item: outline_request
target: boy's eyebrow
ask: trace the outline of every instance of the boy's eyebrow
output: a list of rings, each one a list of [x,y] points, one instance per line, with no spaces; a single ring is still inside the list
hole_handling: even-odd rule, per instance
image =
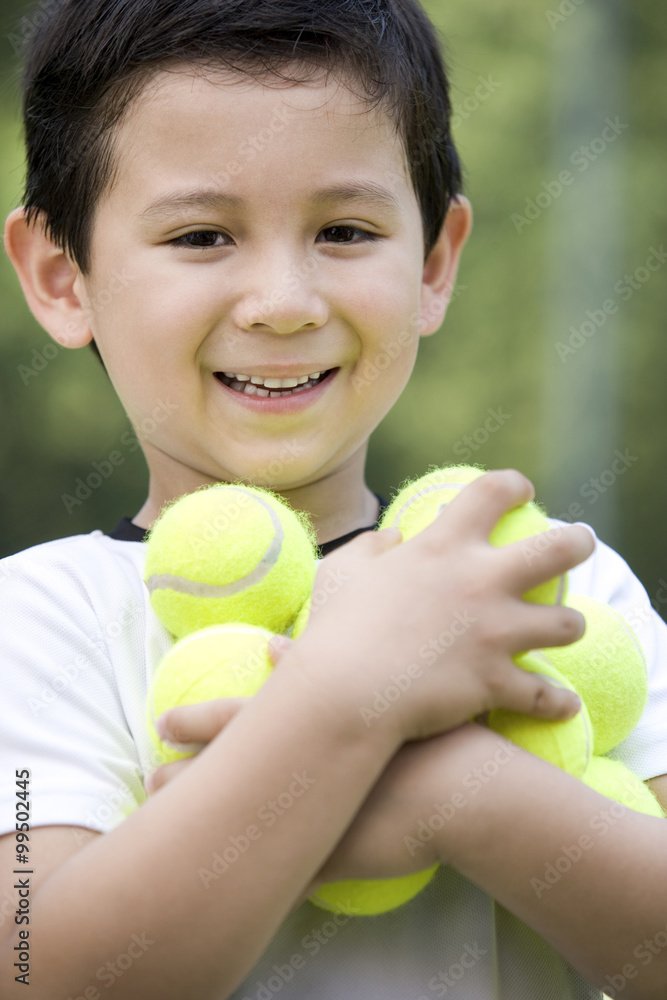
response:
[[[142,220],[155,221],[182,209],[216,209],[241,210],[247,206],[245,200],[235,195],[214,189],[204,189],[187,192],[177,192],[158,198],[147,206],[139,215]],[[391,208],[398,210],[400,206],[398,198],[387,188],[372,181],[366,181],[329,187],[313,192],[309,200],[314,207],[326,207],[331,204],[345,202],[362,201],[376,205],[381,208]]]

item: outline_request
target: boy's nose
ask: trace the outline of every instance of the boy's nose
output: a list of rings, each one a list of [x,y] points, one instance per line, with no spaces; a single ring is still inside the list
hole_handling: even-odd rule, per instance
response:
[[[325,324],[329,316],[329,306],[317,287],[316,264],[303,259],[289,263],[285,254],[270,261],[258,261],[255,273],[247,283],[243,281],[233,313],[233,318],[238,329],[266,328],[278,333],[290,333],[298,330],[319,328]]]

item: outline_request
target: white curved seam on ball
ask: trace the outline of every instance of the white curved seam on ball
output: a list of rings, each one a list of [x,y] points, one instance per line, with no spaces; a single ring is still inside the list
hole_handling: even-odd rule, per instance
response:
[[[436,483],[425,487],[403,504],[397,513],[391,527],[399,526],[398,522],[405,510],[420,498],[436,490],[449,489],[454,489],[460,491],[462,487],[468,485],[468,483]],[[447,505],[443,504],[440,509]]]
[[[150,594],[159,589],[168,589],[191,596],[215,599],[232,596],[260,582],[277,563],[284,539],[284,530],[277,513],[264,498],[254,497],[268,511],[274,530],[274,534],[266,551],[257,564],[247,575],[239,580],[224,584],[208,584],[203,582],[189,580],[180,576],[169,574],[152,574],[146,582]],[[241,488],[230,487],[242,492]]]

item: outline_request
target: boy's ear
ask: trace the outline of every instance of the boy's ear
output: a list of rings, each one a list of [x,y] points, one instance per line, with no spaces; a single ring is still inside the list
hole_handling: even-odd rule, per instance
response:
[[[462,195],[458,195],[451,203],[439,238],[425,263],[422,282],[420,336],[428,336],[436,332],[442,325],[454,287],[461,253],[472,227],[472,208],[470,202]]]
[[[48,236],[42,220],[38,218],[28,227],[24,208],[17,208],[7,218],[4,234],[5,249],[15,269],[28,304],[37,321],[63,347],[76,348],[84,346],[92,340],[92,334],[82,296],[82,281],[79,269],[64,252]]]

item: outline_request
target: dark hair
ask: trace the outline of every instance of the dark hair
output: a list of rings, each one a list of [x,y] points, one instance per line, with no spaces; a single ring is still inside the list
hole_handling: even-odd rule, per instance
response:
[[[423,218],[425,258],[436,243],[450,202],[462,189],[461,165],[450,134],[451,103],[439,36],[418,0],[45,0],[30,21],[34,27],[26,39],[23,89],[27,160],[27,175],[24,201],[31,224],[39,215],[53,241],[71,255],[85,275],[90,269],[90,240],[95,206],[114,177],[114,129],[153,73],[179,63],[222,66],[259,78],[274,74],[285,80],[304,82],[321,68],[339,74],[371,108],[383,104],[404,144],[412,182]]]

